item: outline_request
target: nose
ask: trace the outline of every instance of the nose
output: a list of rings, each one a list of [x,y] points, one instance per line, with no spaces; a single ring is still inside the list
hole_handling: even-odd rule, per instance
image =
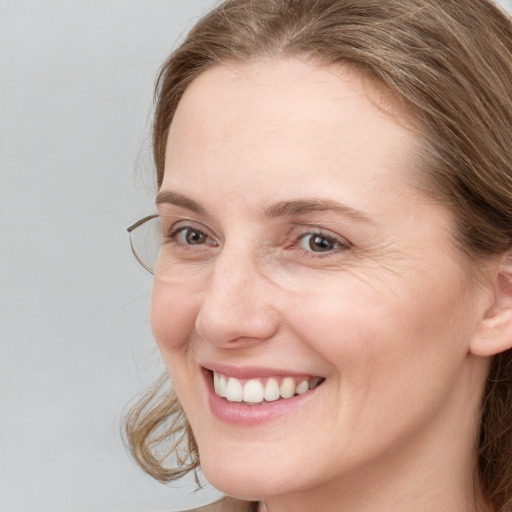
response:
[[[279,324],[277,311],[273,303],[276,294],[271,284],[258,266],[258,262],[245,253],[224,251],[216,258],[208,285],[202,297],[202,302],[196,320],[196,331],[201,338],[219,346],[228,347],[238,347],[242,344],[249,344],[269,339],[277,332]]]

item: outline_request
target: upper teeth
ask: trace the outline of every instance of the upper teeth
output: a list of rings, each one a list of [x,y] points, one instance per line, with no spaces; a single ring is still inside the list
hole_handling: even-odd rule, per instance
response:
[[[277,378],[241,380],[233,377],[229,377],[213,371],[214,379],[214,390],[217,395],[226,399],[231,402],[260,403],[264,401],[274,401],[280,398],[288,399],[292,397],[296,394],[302,394],[309,390],[318,386],[321,379],[312,377],[308,378],[304,377],[300,378],[291,377]]]

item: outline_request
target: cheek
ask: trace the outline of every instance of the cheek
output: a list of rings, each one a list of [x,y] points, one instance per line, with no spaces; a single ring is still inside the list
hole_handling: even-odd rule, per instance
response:
[[[159,348],[167,362],[166,355],[176,352],[184,351],[188,349],[190,345],[191,336],[194,331],[197,312],[196,300],[193,295],[184,293],[183,287],[175,287],[155,279],[153,287],[151,303],[151,326],[153,334]]]
[[[436,375],[446,381],[455,367],[462,364],[467,355],[467,345],[471,335],[470,316],[460,281],[428,288],[429,280],[417,284],[400,282],[390,283],[384,288],[371,287],[361,281],[346,279],[345,286],[322,290],[323,294],[312,294],[300,302],[294,301],[287,305],[287,310],[295,313],[289,324],[294,325],[295,332],[319,354],[333,366],[345,385],[352,386],[360,391],[390,389],[396,384],[398,389],[405,384],[406,389],[415,381],[421,389],[425,381],[432,384]]]
[[[194,378],[196,369],[190,356],[197,312],[196,300],[198,295],[184,293],[183,287],[175,287],[155,280],[153,288],[151,306],[151,325],[153,334],[165,364],[172,383],[187,417],[191,424],[197,424],[195,402],[198,391],[195,387],[200,384]]]
[[[332,430],[342,432],[354,447],[373,446],[377,449],[390,440],[399,438],[402,433],[419,428],[452,400],[456,392],[458,379],[462,375],[467,353],[465,346],[470,333],[468,327],[464,325],[465,315],[460,313],[460,296],[458,306],[454,293],[448,294],[441,301],[438,293],[417,301],[407,292],[400,297],[388,292],[387,296],[360,287],[356,294],[349,292],[357,285],[342,292],[330,292],[327,298],[312,296],[300,304],[288,305],[289,311],[294,311],[293,323],[297,334],[319,355],[331,364],[328,377],[333,385]]]

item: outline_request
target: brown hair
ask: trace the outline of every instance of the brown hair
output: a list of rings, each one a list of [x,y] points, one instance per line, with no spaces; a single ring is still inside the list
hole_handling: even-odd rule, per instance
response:
[[[348,64],[385,86],[397,100],[409,108],[421,126],[423,139],[422,187],[452,209],[457,223],[456,240],[469,258],[502,253],[512,248],[512,25],[510,17],[488,0],[227,0],[198,22],[181,45],[164,64],[157,81],[156,106],[153,128],[154,155],[158,186],[162,184],[167,134],[178,104],[186,88],[199,75],[217,64],[283,56],[306,58],[324,64]],[[155,390],[135,406],[127,420],[126,432],[136,459],[146,471],[162,482],[177,478],[199,466],[197,447],[190,428],[172,391],[159,395]],[[512,352],[508,351],[494,357],[482,402],[479,467],[481,485],[497,512],[512,511]],[[169,453],[176,455],[182,440],[189,444],[185,457],[179,459],[178,467],[169,469],[163,465]],[[169,451],[158,453],[157,447],[170,440]]]

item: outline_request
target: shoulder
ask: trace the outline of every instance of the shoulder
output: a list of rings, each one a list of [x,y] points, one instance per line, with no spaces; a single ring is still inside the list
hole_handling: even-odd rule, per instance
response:
[[[224,498],[211,504],[201,507],[188,510],[182,512],[251,512],[255,510],[255,505],[251,502],[243,501],[228,497]]]

